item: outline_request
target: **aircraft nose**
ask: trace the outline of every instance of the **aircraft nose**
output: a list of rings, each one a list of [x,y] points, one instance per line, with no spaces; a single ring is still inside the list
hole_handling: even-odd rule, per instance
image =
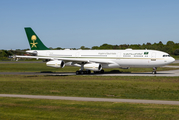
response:
[[[170,61],[172,64],[175,60],[173,57],[171,57]]]
[[[175,58],[172,57],[172,63],[175,62]]]

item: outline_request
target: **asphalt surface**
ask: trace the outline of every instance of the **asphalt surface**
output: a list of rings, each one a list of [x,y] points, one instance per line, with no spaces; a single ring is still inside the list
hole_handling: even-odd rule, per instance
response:
[[[170,70],[168,71],[157,71],[157,74],[152,74],[152,72],[137,73],[119,73],[115,74],[117,73],[113,73],[109,74],[111,73],[107,74],[98,74],[98,76],[161,76],[170,77],[179,76],[179,70]]]
[[[0,97],[9,97],[24,98],[39,99],[46,99],[61,100],[67,100],[82,101],[91,101],[98,102],[96,101],[101,102],[118,102],[133,103],[137,103],[152,104],[158,104],[173,105],[179,105],[179,101],[172,101],[156,100],[146,100],[130,99],[121,99],[105,98],[96,98],[80,97],[72,97],[56,96],[50,96],[34,95],[22,95],[6,94],[0,94]]]
[[[93,74],[95,73],[87,74],[82,74],[84,75],[99,76],[167,76],[165,77],[179,76],[179,70],[171,70],[169,71],[157,71],[157,74],[152,74],[152,72],[138,73],[114,73],[106,72],[102,74]],[[76,75],[76,73],[74,72],[0,72],[1,75],[42,75],[57,76],[65,76]]]
[[[175,63],[179,63],[179,60],[175,60],[174,64]]]

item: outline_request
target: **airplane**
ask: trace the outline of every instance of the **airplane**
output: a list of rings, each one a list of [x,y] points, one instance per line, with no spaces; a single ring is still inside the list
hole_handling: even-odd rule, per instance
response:
[[[17,55],[14,57],[19,58],[30,58],[41,59],[45,61],[46,61],[46,66],[58,68],[63,68],[66,66],[75,66],[80,67],[80,70],[76,71],[76,75],[81,74],[91,74],[91,70],[95,73],[104,73],[103,67],[104,68],[119,68],[128,69],[132,67],[143,68],[153,68],[152,74],[156,74],[157,67],[159,67],[167,65],[174,62],[176,60],[168,54],[168,53],[156,50],[146,50],[148,49],[140,50],[133,50],[129,48],[130,49],[120,50],[80,50],[82,49],[76,50],[72,50],[68,49],[62,50],[51,50],[45,46],[39,38],[35,33],[30,27],[26,27],[25,30],[27,37],[31,50],[25,51],[28,53],[32,55],[33,56],[23,56]]]

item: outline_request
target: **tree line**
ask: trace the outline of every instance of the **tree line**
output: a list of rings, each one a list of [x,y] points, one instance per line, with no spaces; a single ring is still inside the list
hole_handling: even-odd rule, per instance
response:
[[[129,44],[131,45],[127,44],[115,45],[106,44],[106,43],[99,46],[94,46],[90,48],[83,46],[80,47],[80,49],[85,50],[101,50],[105,49],[112,50],[120,50],[129,48],[134,49],[149,49],[163,51],[169,53],[171,55],[179,56],[179,43],[174,43],[173,41],[169,41],[165,44],[164,44],[160,41],[161,42],[152,44],[148,42],[145,44],[144,42],[142,45],[138,44]],[[0,57],[1,59],[5,59],[13,55],[22,55],[26,54],[25,51],[30,49],[26,49],[20,50],[22,49],[17,49],[15,50],[0,50]],[[56,50],[61,50],[65,48],[58,47],[56,48],[51,48],[49,49]],[[78,48],[72,48],[71,49],[75,50]]]
[[[100,46],[93,46],[92,48],[88,48],[84,46],[80,46],[82,47],[79,49],[87,50],[91,49],[95,50],[93,49],[98,50],[106,49],[113,50],[111,49],[117,50],[130,48],[133,49],[149,49],[163,51],[168,53],[172,55],[179,55],[179,43],[174,43],[173,41],[169,41],[165,44],[164,44],[160,41],[159,43],[155,43],[153,44],[149,43],[149,42],[145,44],[144,42],[142,45],[138,44],[130,44],[132,45],[126,44],[116,45],[104,44]]]

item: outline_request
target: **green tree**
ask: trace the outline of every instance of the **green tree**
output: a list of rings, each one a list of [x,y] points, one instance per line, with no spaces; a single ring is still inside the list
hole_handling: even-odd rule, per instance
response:
[[[98,48],[103,49],[113,49],[113,46],[105,43],[105,44],[102,45]]]
[[[86,46],[81,46],[80,49],[85,50],[89,50],[91,48],[84,47]]]
[[[179,55],[179,49],[177,49],[174,51],[174,55]]]
[[[93,46],[92,48],[93,50],[98,49],[100,48],[97,46]]]
[[[167,44],[167,46],[173,46],[175,43],[172,41],[168,41]]]

